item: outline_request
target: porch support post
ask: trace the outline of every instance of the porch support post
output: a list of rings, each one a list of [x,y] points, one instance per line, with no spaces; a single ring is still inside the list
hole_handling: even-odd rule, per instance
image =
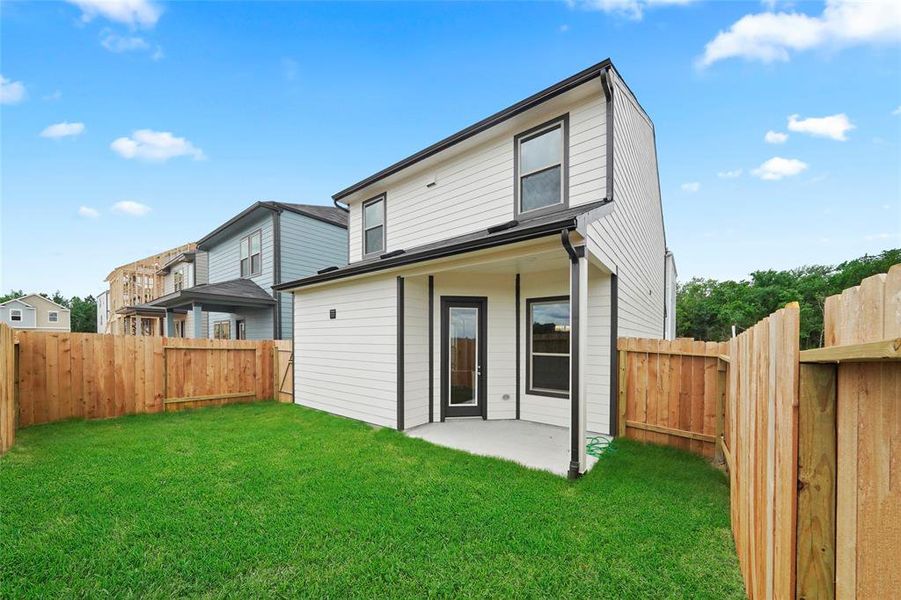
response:
[[[570,385],[571,419],[570,429],[571,439],[571,456],[568,477],[573,480],[583,474],[587,468],[585,429],[586,418],[585,387],[581,372],[583,368],[583,359],[586,354],[587,330],[587,317],[588,265],[584,246],[574,247],[571,259],[570,286]]]
[[[193,304],[192,307],[193,324],[194,334],[194,338],[197,339],[206,338],[202,331],[202,305],[198,304]]]
[[[397,276],[397,289],[396,293],[397,301],[397,308],[396,315],[397,321],[396,330],[397,334],[396,341],[396,349],[397,373],[396,377],[397,411],[397,431],[404,431],[404,387],[405,381],[404,364],[404,280],[402,276]]]
[[[170,309],[166,309],[164,320],[164,332],[167,337],[175,337],[175,323],[174,312]]]

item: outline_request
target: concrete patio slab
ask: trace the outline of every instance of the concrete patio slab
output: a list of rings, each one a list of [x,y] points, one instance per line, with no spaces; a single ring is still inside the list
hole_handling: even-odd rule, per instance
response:
[[[449,419],[443,423],[432,423],[419,426],[404,432],[409,436],[473,454],[494,457],[513,461],[530,468],[547,471],[565,477],[567,473],[570,459],[570,441],[568,428],[519,420],[483,420],[479,418],[466,419]],[[588,456],[587,470],[591,469],[597,461],[596,457]],[[589,438],[599,434],[588,433]]]

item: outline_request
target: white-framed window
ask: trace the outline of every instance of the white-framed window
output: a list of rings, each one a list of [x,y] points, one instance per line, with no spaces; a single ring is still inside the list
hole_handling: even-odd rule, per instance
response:
[[[567,397],[569,393],[570,361],[570,305],[568,296],[527,299],[527,394]]]
[[[362,206],[363,218],[363,256],[384,252],[386,244],[385,211],[386,195],[383,195],[364,202]]]
[[[260,275],[262,271],[261,236],[261,230],[256,231],[241,239],[240,246],[240,269],[241,277],[250,277]]]
[[[183,289],[184,281],[184,276],[183,272],[179,270],[174,273],[173,276],[174,287],[174,291],[180,291]]]
[[[22,322],[22,309],[10,309],[9,313],[10,317],[10,321],[17,322]]]
[[[565,116],[515,136],[516,184],[517,213],[524,213],[566,204],[566,155],[567,119]]]
[[[59,320],[59,315],[58,311],[49,311],[48,314],[48,321],[52,323],[57,323]]]
[[[230,321],[226,320],[224,321],[219,321],[214,323],[214,333],[213,337],[216,339],[231,339],[230,330]]]

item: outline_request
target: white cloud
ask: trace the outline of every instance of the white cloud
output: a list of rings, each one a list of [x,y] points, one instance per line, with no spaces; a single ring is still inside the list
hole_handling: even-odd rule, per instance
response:
[[[687,182],[682,184],[681,185],[681,190],[688,193],[695,193],[699,191],[700,187],[700,182]]]
[[[595,10],[628,18],[634,20],[642,20],[645,10],[659,6],[676,5],[685,5],[693,2],[696,0],[567,0],[569,5],[575,7],[590,10]]]
[[[740,168],[738,169],[718,172],[717,175],[720,178],[729,179],[733,178],[737,178],[741,176],[744,170]]]
[[[205,156],[201,149],[196,147],[189,141],[181,137],[176,137],[170,132],[164,132],[145,129],[133,131],[132,137],[119,137],[110,144],[111,149],[126,159],[136,159],[154,162],[163,162],[172,158],[183,156],[189,156],[196,160],[204,160]]]
[[[894,116],[901,116],[901,105],[900,105],[894,110],[893,110],[891,114]]]
[[[54,124],[47,127],[40,133],[41,137],[56,139],[64,137],[77,136],[83,133],[85,129],[85,125],[79,122],[71,123],[65,121],[60,123]]]
[[[847,141],[846,133],[855,127],[844,113],[818,118],[799,119],[797,114],[789,116],[788,121],[788,130],[808,134],[817,137],[824,137],[840,141]]]
[[[706,44],[704,52],[697,62],[699,67],[706,67],[720,60],[739,57],[766,63],[790,60],[791,53],[821,47],[836,49],[849,46],[874,43],[896,43],[901,40],[901,3],[896,0],[828,0],[821,15],[813,16],[797,12],[768,12],[746,15],[731,25],[727,31],[720,31],[715,38]]]
[[[155,50],[151,56],[151,60],[156,61],[162,60],[161,59],[165,56],[163,51],[161,47],[157,46]]]
[[[752,174],[764,180],[780,180],[786,177],[794,176],[799,174],[808,168],[808,165],[802,161],[795,159],[789,159],[778,157],[774,157],[764,162],[757,168],[752,170]]]
[[[56,90],[52,93],[44,96],[41,98],[46,101],[59,101],[62,97],[62,93],[60,90]]]
[[[127,201],[120,201],[114,204],[111,210],[116,213],[130,216],[141,217],[146,215],[152,210],[149,206],[133,201],[125,200]]]
[[[93,208],[85,206],[80,206],[78,210],[78,214],[83,217],[88,218],[95,219],[99,217],[99,211]]]
[[[567,24],[563,24],[559,26],[559,32],[564,33],[568,32],[570,30],[570,26]]]
[[[20,102],[26,98],[26,90],[24,84],[20,81],[13,81],[1,75],[0,76],[0,104],[15,104]]]
[[[104,30],[101,34],[100,41],[102,46],[111,52],[118,53],[147,50],[151,47],[143,38],[135,36],[122,36],[109,30]]]
[[[889,233],[878,233],[864,236],[864,240],[868,241],[885,240],[890,239],[897,236]]]
[[[87,23],[98,16],[133,27],[138,27],[152,28],[158,20],[162,12],[162,7],[152,0],[67,0],[68,2],[77,6],[82,10],[82,20]]]
[[[774,144],[782,144],[786,142],[789,136],[786,133],[769,130],[766,133],[764,138],[767,143]]]

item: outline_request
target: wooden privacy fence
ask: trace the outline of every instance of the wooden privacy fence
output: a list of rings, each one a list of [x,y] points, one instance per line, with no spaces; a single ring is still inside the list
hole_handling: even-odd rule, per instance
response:
[[[273,340],[218,340],[106,335],[83,333],[55,333],[20,331],[17,335],[18,427],[74,418],[94,419],[266,399],[275,397],[277,352]]]
[[[725,343],[706,342],[683,338],[672,341],[630,338],[619,338],[618,343],[619,388],[618,421],[619,435],[638,440],[667,445],[692,451],[711,458],[715,456],[717,436],[721,433],[727,357]]]
[[[623,339],[619,340],[620,434],[640,440],[676,446],[709,456],[715,444],[729,471],[731,525],[744,581],[749,598],[897,598],[901,589],[901,361],[901,264],[884,274],[868,278],[861,285],[825,300],[825,348],[799,351],[799,305],[791,303],[724,345],[684,340],[666,341]]]
[[[4,453],[13,445],[15,438],[16,411],[15,406],[15,346],[13,332],[11,328],[4,324],[0,323],[0,456]]]

